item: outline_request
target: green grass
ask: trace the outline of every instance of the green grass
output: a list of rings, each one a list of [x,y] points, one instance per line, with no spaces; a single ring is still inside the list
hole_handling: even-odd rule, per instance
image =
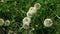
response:
[[[1,26],[0,27],[0,31],[1,29],[0,34],[7,33],[6,34],[8,33],[8,30],[10,30],[14,31],[18,34],[23,34],[27,31],[23,29],[22,30],[18,30],[22,27],[22,20],[25,16],[26,18],[26,14],[30,7],[34,5],[36,3],[40,3],[41,5],[41,7],[37,12],[32,18],[31,21],[31,25],[30,23],[31,27],[33,27],[35,30],[32,31],[33,34],[60,34],[60,0],[11,0],[13,1],[1,2],[0,3],[0,18],[3,18],[5,20],[9,19],[11,22],[10,26],[3,26],[5,25]],[[44,27],[43,23],[46,18],[51,18],[53,20],[53,24],[52,27],[46,28]],[[11,21],[15,20],[14,21],[14,22]],[[38,27],[35,26],[38,25]],[[5,29],[5,30],[4,31],[4,29]],[[2,32],[3,30],[3,33]]]

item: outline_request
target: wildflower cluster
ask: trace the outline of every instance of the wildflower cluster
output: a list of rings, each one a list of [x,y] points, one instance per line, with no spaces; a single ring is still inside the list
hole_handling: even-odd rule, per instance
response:
[[[24,29],[28,29],[29,27],[30,22],[31,24],[31,18],[37,11],[41,6],[39,3],[37,3],[33,6],[35,7],[30,7],[30,8],[27,13],[27,18],[26,16],[23,20],[23,27]]]
[[[10,21],[8,20],[4,21],[4,19],[0,18],[0,26],[4,25],[5,26],[9,26],[10,25]]]

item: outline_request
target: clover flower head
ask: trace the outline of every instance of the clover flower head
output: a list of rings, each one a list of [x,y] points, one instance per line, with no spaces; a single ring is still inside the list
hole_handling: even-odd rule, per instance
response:
[[[28,17],[25,17],[23,20],[23,24],[26,23],[30,23],[31,21],[32,20]]]
[[[1,17],[0,19],[0,25],[1,27],[4,23],[4,21]]]
[[[27,17],[32,17],[37,11],[38,10],[34,7],[30,7],[29,11],[27,13]]]
[[[30,25],[31,19],[29,17],[25,17],[23,20],[23,27],[24,29],[28,29],[29,27],[29,23]]]
[[[51,27],[52,25],[53,24],[51,19],[48,18],[44,20],[44,26],[47,27]]]
[[[7,26],[11,25],[10,24],[10,21],[8,20],[6,20],[4,25]]]
[[[35,3],[37,4],[34,4],[34,6],[36,9],[40,9],[41,5],[39,3]]]

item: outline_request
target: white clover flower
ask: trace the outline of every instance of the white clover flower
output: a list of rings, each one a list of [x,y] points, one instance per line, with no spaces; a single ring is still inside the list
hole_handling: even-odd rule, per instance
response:
[[[28,23],[32,22],[30,21],[32,20],[28,17],[25,17],[23,20],[23,24]]]
[[[38,10],[34,7],[30,7],[29,11],[27,13],[27,17],[32,17],[37,11]]]
[[[53,24],[51,19],[48,18],[44,20],[44,26],[47,27],[51,27],[52,25]]]
[[[4,23],[4,21],[1,17],[0,19],[0,25],[1,27]]]
[[[36,9],[40,9],[41,5],[39,3],[35,3],[37,4],[34,4],[34,6]]]
[[[6,20],[4,24],[5,26],[9,26],[10,25],[10,21],[8,20]]]
[[[28,29],[29,27],[29,23],[30,25],[31,19],[29,17],[25,17],[23,20],[23,27],[24,29]]]

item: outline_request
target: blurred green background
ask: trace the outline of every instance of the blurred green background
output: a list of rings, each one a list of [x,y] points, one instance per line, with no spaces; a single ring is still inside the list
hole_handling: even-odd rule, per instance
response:
[[[30,7],[34,6],[35,3],[40,3],[41,4],[41,8],[37,11],[37,13],[32,17],[32,19],[31,19],[31,24],[30,25],[31,25],[31,27],[33,27],[35,29],[32,31],[33,34],[60,34],[60,0],[4,0],[4,2],[1,2],[1,0],[0,0],[0,18],[3,18],[5,20],[9,19],[11,22],[10,26],[5,26],[3,25],[3,26],[0,26],[0,34],[7,34],[9,30],[11,30],[17,33],[17,34],[27,34],[25,33],[25,29],[19,30],[22,27],[22,21],[24,17],[26,17],[26,14]],[[49,28],[44,27],[43,23],[44,23],[44,21],[46,18],[51,18],[53,20],[53,25],[50,27]],[[36,26],[36,25],[38,25]],[[39,26],[37,27],[37,26]]]

